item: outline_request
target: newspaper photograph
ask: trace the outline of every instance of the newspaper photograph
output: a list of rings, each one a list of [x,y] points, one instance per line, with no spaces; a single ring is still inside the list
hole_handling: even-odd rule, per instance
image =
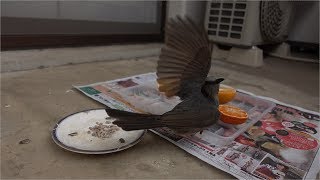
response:
[[[204,130],[203,134],[196,133],[187,137],[181,137],[168,128],[159,128],[151,129],[150,131],[169,141],[184,150],[215,167],[224,171],[240,179],[315,179],[319,171],[319,121],[320,123],[319,113],[282,103],[276,100],[269,98],[257,96],[251,93],[241,90],[237,90],[237,98],[230,103],[234,105],[239,105],[249,113],[249,123],[241,127],[227,127],[219,125],[214,125],[208,129]],[[158,91],[158,86],[156,80],[157,77],[155,73],[148,73],[111,81],[101,82],[83,86],[74,86],[79,90],[89,97],[112,108],[134,112],[155,114],[160,115],[171,110],[182,101],[177,97],[168,98]],[[218,144],[222,140],[228,143],[222,144]],[[238,134],[235,132],[242,132]]]

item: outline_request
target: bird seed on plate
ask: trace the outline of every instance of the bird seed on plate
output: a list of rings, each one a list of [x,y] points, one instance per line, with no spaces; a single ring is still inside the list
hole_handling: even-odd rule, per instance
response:
[[[119,141],[121,143],[125,143],[125,140],[122,138],[120,138]]]
[[[96,125],[92,127],[89,127],[89,131],[90,131],[92,136],[97,137],[101,139],[110,138],[114,133],[120,129],[118,126],[111,124],[103,125],[105,124],[101,123],[96,122]]]
[[[75,136],[79,134],[76,132],[74,132],[67,135],[71,136]]]

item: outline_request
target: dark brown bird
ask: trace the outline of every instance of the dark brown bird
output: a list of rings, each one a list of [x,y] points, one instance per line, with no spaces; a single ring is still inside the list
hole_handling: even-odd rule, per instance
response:
[[[166,39],[165,46],[162,48],[157,67],[157,81],[159,85],[159,91],[163,92],[168,96],[178,95],[182,101],[170,111],[161,115],[142,114],[127,112],[109,108],[105,109],[108,115],[116,119],[113,123],[125,130],[131,130],[148,129],[162,127],[168,127],[176,131],[181,134],[192,133],[203,129],[217,122],[220,115],[218,108],[219,103],[217,95],[219,90],[219,83],[224,80],[222,78],[216,79],[212,77],[207,77],[209,71],[211,66],[211,49],[206,32],[202,26],[197,25],[188,18],[175,17],[177,18],[171,19],[167,23],[165,31],[166,35]]]

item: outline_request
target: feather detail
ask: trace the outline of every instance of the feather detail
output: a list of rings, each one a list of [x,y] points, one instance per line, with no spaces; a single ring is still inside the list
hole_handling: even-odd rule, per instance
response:
[[[165,30],[167,39],[165,45],[161,50],[157,67],[157,74],[158,78],[157,81],[159,85],[159,90],[167,95],[171,95],[188,94],[188,92],[180,92],[183,91],[189,91],[191,94],[190,86],[186,87],[184,82],[197,80],[189,83],[195,84],[195,87],[200,88],[202,83],[204,82],[210,69],[211,63],[211,49],[206,32],[203,27],[197,25],[188,18],[177,17],[168,21]]]

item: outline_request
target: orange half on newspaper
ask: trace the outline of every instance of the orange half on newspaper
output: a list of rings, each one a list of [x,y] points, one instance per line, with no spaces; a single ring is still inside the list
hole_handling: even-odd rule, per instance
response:
[[[236,93],[236,89],[233,88],[229,86],[223,85],[221,84],[219,88],[218,96],[219,100],[219,104],[224,104],[230,102],[235,97]]]
[[[219,105],[220,119],[222,121],[225,123],[232,124],[241,124],[245,122],[248,118],[248,114],[243,110],[237,107],[228,105]]]

